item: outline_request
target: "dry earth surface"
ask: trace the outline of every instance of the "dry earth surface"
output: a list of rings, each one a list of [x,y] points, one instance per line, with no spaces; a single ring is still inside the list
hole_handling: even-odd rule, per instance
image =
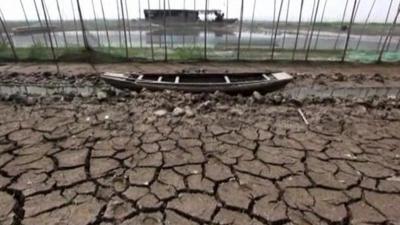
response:
[[[4,101],[0,103],[0,225],[48,225],[52,224],[101,225],[121,224],[138,225],[166,224],[171,225],[212,224],[302,224],[400,224],[400,104],[398,99],[386,100],[380,104],[345,102],[300,105],[310,125],[305,124],[298,112],[299,103],[269,102],[262,98],[235,96],[220,94],[183,94],[171,92],[153,93],[145,91],[128,96],[99,100],[95,98],[85,99],[76,97],[68,101],[58,98],[43,98],[29,105]],[[356,72],[370,78],[365,81],[383,85],[400,77],[395,66],[377,66],[369,71]],[[23,73],[24,65],[3,65],[2,79],[9,79]],[[296,72],[307,73],[305,83],[317,79],[323,69],[307,72],[313,68],[304,66]],[[38,73],[54,66],[48,65],[25,65],[27,71],[35,66]],[[71,74],[80,68],[86,74],[90,65],[72,65]],[[354,75],[355,68],[335,68],[345,75]],[[328,67],[325,74],[340,73]]]

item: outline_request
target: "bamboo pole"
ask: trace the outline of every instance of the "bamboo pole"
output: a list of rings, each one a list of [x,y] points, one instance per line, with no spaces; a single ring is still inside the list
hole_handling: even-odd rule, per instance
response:
[[[149,23],[150,37],[151,49],[151,53],[152,61],[155,61],[154,54],[153,38],[152,25],[151,20],[151,16],[148,17]],[[148,9],[151,10],[150,1],[151,0],[147,0],[148,5]]]
[[[49,20],[47,16],[46,9],[45,5],[44,0],[41,0],[42,7],[44,15],[45,22],[48,30],[47,32],[48,34],[50,45],[53,58],[54,61],[56,61],[56,56],[52,40],[51,33],[49,26]]]
[[[226,19],[230,18],[228,17],[229,15],[229,0],[226,0]],[[225,38],[225,49],[227,49],[228,39],[228,34],[226,31]],[[227,25],[227,22],[225,22],[225,25]]]
[[[280,8],[279,9],[278,16],[276,24],[276,28],[275,29],[272,49],[271,60],[275,59],[274,58],[274,55],[276,47],[275,48],[276,44],[276,40],[279,27],[281,15],[282,10],[283,6],[284,0],[281,0]]]
[[[250,35],[249,39],[248,48],[249,49],[251,48],[252,40],[253,31],[254,27],[254,22],[255,14],[256,4],[257,0],[254,0],[253,4],[253,8],[251,21],[250,30]]]
[[[126,19],[127,17],[126,21],[129,40],[130,49],[131,48],[133,48],[132,39],[131,30],[131,26],[129,13],[129,9],[127,0],[125,0],[125,5]]]
[[[75,8],[73,2],[73,0],[70,0],[71,5],[72,9],[73,17],[74,26],[76,37],[78,47],[80,43],[79,39],[78,30],[77,20],[76,22]]]
[[[239,32],[238,40],[237,53],[237,58],[238,62],[240,60],[241,42],[242,31],[243,23],[243,18],[244,4],[244,0],[242,0],[241,3],[240,19]]]
[[[315,26],[317,19],[319,9],[320,1],[320,0],[317,1],[317,6],[316,6],[314,19],[312,25],[310,37],[306,53],[305,58],[306,61],[308,61],[310,49],[311,49],[312,42],[313,36],[315,30]]]
[[[36,44],[35,39],[33,33],[32,35],[31,25],[28,19],[25,9],[24,5],[22,0],[20,0],[20,4],[24,15],[25,21],[31,34],[30,36],[31,36],[32,41],[35,46]]]
[[[272,24],[271,35],[270,42],[272,45],[273,41],[273,37],[274,35],[273,33],[275,29],[275,25],[276,11],[276,0],[274,0],[273,5],[273,17]]]
[[[126,54],[126,58],[129,59],[128,42],[127,32],[126,27],[125,21],[124,8],[123,2],[124,1],[120,0],[120,5],[122,20],[124,31],[125,48]]]
[[[307,45],[309,38],[310,33],[312,25],[311,26],[310,28],[310,24],[312,24],[314,14],[315,10],[315,8],[316,0],[313,0],[313,4],[312,9],[310,20],[309,22],[307,31],[306,36],[304,43],[304,45],[303,49],[306,50]]]
[[[300,8],[298,24],[297,29],[295,41],[295,45],[293,51],[292,57],[292,61],[296,60],[295,59],[295,56],[297,48],[299,36],[300,28],[302,20],[302,14],[304,6],[304,0],[301,0],[301,4]]]
[[[382,58],[387,44],[390,44],[390,42],[388,42],[389,39],[392,35],[394,29],[396,25],[400,12],[400,2],[393,22],[386,37],[381,50],[379,55],[378,60],[379,63],[382,62]]]
[[[140,37],[139,35],[140,39],[140,48],[144,47],[143,46],[143,41],[142,32],[143,34],[141,26],[139,26],[139,31]],[[141,15],[142,11],[141,6],[141,0],[137,0],[139,1],[139,8],[138,6],[139,14],[139,21],[143,20],[142,19]]]
[[[167,61],[168,61],[168,57],[167,42],[167,32],[166,28],[167,30],[166,24],[167,26],[166,19],[166,0],[163,0],[163,22],[164,30],[163,28],[164,36],[164,60]],[[161,42],[160,43],[161,45]]]
[[[105,27],[106,35],[107,40],[109,49],[111,48],[111,43],[109,33],[108,24],[106,18],[105,12],[104,9],[103,0],[100,0],[101,8],[102,9],[103,21]]]
[[[4,16],[1,10],[0,11],[1,14],[0,18],[0,22],[4,31],[6,34],[6,38],[7,38],[15,60],[18,61],[18,56],[17,56],[15,48],[14,43],[8,31]]]
[[[94,0],[91,0],[92,6],[92,11],[94,16],[95,26],[97,39],[98,45],[98,47],[101,47],[101,43],[100,39],[99,28],[97,17],[97,14],[95,8]]]
[[[59,1],[60,0],[56,0],[57,8],[59,15],[60,23],[63,35],[65,47],[68,47],[68,44],[66,36],[64,24],[60,8]]]
[[[349,26],[347,36],[345,45],[342,57],[341,62],[344,62],[347,52],[349,44],[350,37],[351,33],[352,26],[355,19],[357,4],[357,0],[354,0],[354,4],[351,17]]]
[[[393,0],[391,0],[389,6],[386,16],[384,25],[386,26],[388,22],[390,13],[392,8]],[[385,30],[385,27],[383,27],[380,33],[381,33],[380,38],[378,42],[377,50],[379,51],[380,47],[382,43],[383,38]]]
[[[40,15],[36,0],[33,0],[34,5],[36,13],[41,29],[43,29],[44,26],[43,25]],[[47,47],[49,47],[48,45],[47,38],[45,33],[43,33],[43,36],[46,48]]]
[[[317,49],[317,47],[319,40],[321,30],[323,21],[324,19],[325,14],[326,10],[326,8],[328,0],[325,0],[324,6],[323,7],[323,11],[321,16],[320,25],[318,30],[316,39],[314,47],[314,49]]]
[[[86,29],[84,23],[82,12],[80,4],[80,0],[76,0],[77,4],[78,11],[80,23],[81,23],[81,27],[83,40],[85,49],[90,51],[91,50],[92,50],[90,46],[87,38]]]
[[[207,60],[207,38],[208,22],[208,0],[205,0],[205,13],[204,30],[204,60]]]
[[[346,1],[343,14],[342,16],[341,25],[340,29],[342,29],[342,28],[344,25],[346,15],[348,6],[349,0],[346,0]],[[336,38],[334,46],[335,51],[337,48],[337,46],[339,41],[340,35],[340,31],[339,31]]]
[[[120,18],[121,20],[120,15],[120,7],[119,2],[120,1],[116,0],[117,8],[117,16],[118,20],[117,25],[118,29],[119,41],[119,47],[122,48],[122,38],[121,27]]]
[[[48,19],[48,23],[49,23],[51,27],[54,27],[52,21],[51,16],[50,18],[50,14],[45,1],[41,1],[44,3],[45,11],[47,15]],[[54,38],[55,47],[58,48],[59,46],[57,37],[54,31],[55,30],[51,31],[50,26],[49,28],[51,32],[49,33],[52,33]]]
[[[286,17],[285,22],[285,28],[283,37],[282,46],[283,50],[285,48],[286,40],[287,31],[288,27],[288,21],[290,9],[290,6],[291,0],[288,0],[287,7]]]
[[[358,50],[362,39],[363,33],[364,33],[369,21],[369,19],[372,13],[374,7],[376,3],[376,0],[374,0],[369,11],[363,26],[361,33],[360,33],[358,41],[356,46],[356,50]]]

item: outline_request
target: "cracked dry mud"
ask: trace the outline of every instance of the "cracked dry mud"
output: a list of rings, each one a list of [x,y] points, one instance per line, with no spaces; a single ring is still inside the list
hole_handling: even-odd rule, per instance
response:
[[[124,103],[90,103],[76,102],[29,106],[0,102],[0,208],[0,224],[8,225],[93,224],[105,225],[118,224],[167,224],[171,225],[214,224],[394,224],[400,223],[400,111],[396,109],[366,109],[361,106],[357,107],[312,105],[302,108],[310,122],[310,127],[304,124],[297,112],[297,108],[289,106],[271,106],[262,104],[240,105],[189,103],[175,96],[176,104],[190,104],[195,111],[195,116],[174,117],[169,109],[166,115],[157,116],[154,112],[160,109],[159,103],[163,98],[136,98]]]

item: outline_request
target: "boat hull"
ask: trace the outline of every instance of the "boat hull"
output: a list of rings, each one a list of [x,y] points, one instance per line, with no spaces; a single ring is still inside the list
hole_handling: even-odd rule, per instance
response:
[[[115,87],[121,89],[127,89],[134,90],[138,91],[145,88],[146,89],[154,91],[170,90],[174,91],[189,92],[195,93],[208,92],[212,93],[217,91],[229,93],[252,93],[253,91],[257,91],[263,93],[274,91],[285,86],[285,85],[291,81],[292,77],[287,77],[283,79],[270,80],[266,80],[253,81],[255,80],[238,82],[226,83],[215,83],[211,82],[197,83],[184,82],[180,83],[172,82],[154,81],[142,79],[132,79],[110,75],[105,74],[101,76],[106,82]]]

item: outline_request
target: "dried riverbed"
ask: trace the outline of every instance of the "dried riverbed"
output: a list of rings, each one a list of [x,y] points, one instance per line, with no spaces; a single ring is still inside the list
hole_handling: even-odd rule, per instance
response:
[[[375,95],[364,97],[317,97],[310,95],[302,100],[278,94],[244,96],[228,96],[220,93],[195,95],[170,92],[153,93],[146,91],[139,93],[113,91],[105,86],[92,96],[51,94],[41,96],[24,94],[4,96],[0,106],[0,224],[9,224],[239,224],[395,224],[400,222],[400,131],[400,103],[397,97]],[[299,73],[296,81],[286,88],[320,86],[329,88],[338,86],[378,87],[397,86],[397,75],[369,73],[361,75],[343,73],[322,76],[314,73]],[[53,74],[23,77],[20,73],[11,75],[3,70],[2,81],[6,83],[35,79],[36,83],[46,85],[53,81],[67,79]],[[95,74],[89,79],[82,75],[70,80],[70,84],[88,85],[99,84]],[[310,125],[305,124],[298,112],[300,107]]]

